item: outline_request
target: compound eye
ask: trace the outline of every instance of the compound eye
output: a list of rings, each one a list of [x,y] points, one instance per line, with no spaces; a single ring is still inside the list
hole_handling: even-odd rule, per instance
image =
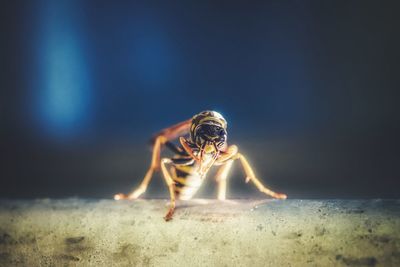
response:
[[[227,134],[225,130],[226,129],[220,128],[217,130],[219,136],[221,136],[221,137],[226,135]]]

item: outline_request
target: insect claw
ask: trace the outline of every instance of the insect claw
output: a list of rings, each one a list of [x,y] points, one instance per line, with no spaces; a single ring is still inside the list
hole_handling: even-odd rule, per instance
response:
[[[172,217],[174,213],[174,208],[170,208],[167,213],[165,217],[164,216],[165,221],[169,221],[172,220]]]
[[[119,194],[115,194],[114,196],[114,200],[120,200],[125,198],[126,196],[124,194],[120,193]]]
[[[285,194],[277,193],[274,197],[278,199],[287,199],[287,195]]]

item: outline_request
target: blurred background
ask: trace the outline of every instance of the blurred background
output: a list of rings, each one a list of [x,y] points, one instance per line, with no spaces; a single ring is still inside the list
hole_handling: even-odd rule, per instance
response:
[[[257,1],[251,3],[231,1],[121,1],[36,0],[3,2],[1,10],[1,29],[0,147],[1,151],[0,198],[85,197],[111,198],[115,193],[129,191],[140,182],[150,163],[151,153],[148,141],[153,134],[161,129],[186,119],[203,110],[212,109],[222,113],[228,121],[229,142],[236,144],[249,159],[259,177],[269,186],[294,198],[399,198],[400,176],[400,113],[399,102],[400,22],[398,1]],[[244,175],[237,163],[231,175],[229,197],[264,197],[250,184],[244,184]],[[168,192],[158,173],[150,185],[147,197],[168,197]],[[215,193],[215,184],[211,176],[197,197],[212,197]]]

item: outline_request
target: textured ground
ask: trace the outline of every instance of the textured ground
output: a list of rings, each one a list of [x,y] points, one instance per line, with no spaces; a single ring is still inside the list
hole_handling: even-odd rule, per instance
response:
[[[211,200],[196,200],[180,203],[174,219],[166,224],[162,218],[166,210],[166,200],[148,200],[126,201],[70,199],[62,200],[44,200],[31,201],[0,201],[0,266],[400,266],[400,200],[362,200],[358,201],[332,200],[311,201],[305,200],[234,200],[223,202]]]

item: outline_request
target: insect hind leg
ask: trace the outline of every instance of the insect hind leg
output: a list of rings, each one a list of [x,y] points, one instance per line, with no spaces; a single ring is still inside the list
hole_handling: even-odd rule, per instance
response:
[[[133,190],[130,194],[126,195],[121,193],[114,195],[114,200],[129,199],[135,199],[145,192],[150,181],[153,175],[154,171],[158,170],[160,166],[160,155],[162,146],[167,143],[167,142],[176,138],[180,135],[188,133],[191,122],[191,119],[189,119],[165,129],[158,133],[153,140],[154,143],[153,150],[151,165],[146,174],[143,180],[137,189]],[[181,149],[177,148],[175,149],[180,153],[185,153]],[[166,145],[171,148],[174,144],[168,144]]]

